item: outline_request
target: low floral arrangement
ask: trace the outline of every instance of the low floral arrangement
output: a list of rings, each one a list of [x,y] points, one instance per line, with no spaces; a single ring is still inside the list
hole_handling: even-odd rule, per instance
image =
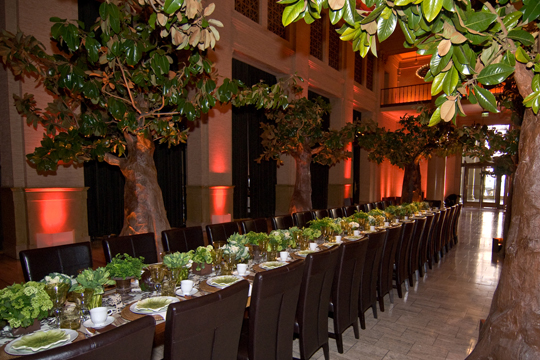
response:
[[[383,226],[386,219],[384,211],[383,211],[379,209],[374,209],[369,212],[369,216],[374,218],[374,225],[373,225],[371,219],[370,222],[370,226],[379,226]]]
[[[365,228],[370,225],[369,224],[368,220],[369,214],[366,213],[362,211],[356,211],[350,218],[355,222],[359,224],[359,227]]]
[[[180,253],[182,252],[177,252],[170,254],[164,256],[163,260],[163,264],[167,266],[167,268],[172,269],[177,269],[185,267],[188,267],[189,264],[191,264],[193,256],[193,250],[189,250],[191,251]]]
[[[77,284],[77,282],[75,279],[68,275],[56,272],[53,272],[44,277],[44,279],[40,280],[40,283],[43,283],[47,285],[51,285],[60,283],[67,284],[71,287],[69,291],[73,291]]]
[[[387,219],[392,220],[397,216],[400,216],[397,214],[398,208],[399,207],[392,205],[391,205],[385,208],[385,214]]]
[[[100,267],[95,270],[89,269],[84,270],[77,276],[76,280],[78,284],[73,291],[81,292],[85,289],[93,289],[95,295],[99,295],[104,293],[104,286],[110,285],[114,285],[115,281],[110,278],[110,274],[108,270],[104,267]]]
[[[142,271],[144,264],[144,257],[134,258],[127,254],[117,254],[106,266],[106,268],[109,272],[111,277],[116,278],[124,279],[132,277],[140,279]]]
[[[14,284],[5,288],[0,290],[0,318],[6,320],[12,328],[25,327],[32,325],[35,319],[40,320],[48,316],[49,311],[54,306],[51,300],[45,289],[46,283],[30,281],[23,284]]]
[[[228,243],[238,246],[244,246],[248,244],[249,243],[249,239],[246,235],[242,235],[237,233],[233,233],[227,240],[227,244]]]
[[[336,222],[335,219],[329,218],[330,217],[326,217],[321,219],[311,220],[308,223],[309,227],[315,230],[323,231],[321,230],[324,228],[330,228],[332,232],[340,234],[342,230],[340,223]]]
[[[234,256],[235,260],[242,262],[246,261],[250,257],[249,250],[246,246],[242,245],[238,245],[233,243],[227,243],[226,245],[222,247],[224,256],[225,255],[229,255]]]
[[[268,239],[268,234],[264,233],[258,233],[252,231],[244,235],[247,240],[247,244],[252,245],[259,245],[260,242],[265,240]]]
[[[418,211],[417,207],[413,204],[404,203],[401,205],[401,209],[402,207],[404,213],[403,216],[410,216],[417,212],[419,212]]]
[[[306,228],[302,230],[302,235],[310,240],[313,240],[319,238],[321,235],[321,231],[319,230],[314,229],[310,228]]]
[[[281,251],[289,247],[296,247],[296,243],[290,229],[288,230],[282,229],[280,230],[274,230],[270,232],[269,237],[269,250],[271,250],[273,244],[278,246],[276,250]],[[298,231],[298,229],[295,230]]]
[[[201,270],[201,264],[212,264],[213,260],[213,254],[214,250],[212,245],[207,245],[209,246],[199,246],[195,251],[192,258],[193,263],[197,264],[196,270],[199,271]]]

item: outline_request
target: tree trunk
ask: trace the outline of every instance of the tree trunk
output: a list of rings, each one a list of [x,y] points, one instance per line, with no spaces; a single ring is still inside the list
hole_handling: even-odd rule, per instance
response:
[[[312,191],[311,184],[311,175],[310,168],[312,157],[310,148],[306,146],[303,150],[292,155],[295,160],[296,176],[294,191],[290,201],[289,209],[289,213],[311,210],[312,206],[311,195]]]
[[[479,342],[468,359],[540,359],[540,298],[540,243],[538,235],[540,224],[540,185],[538,179],[540,171],[540,116],[535,116],[531,109],[527,109],[521,131],[519,163],[514,179],[512,215],[506,247],[506,253],[499,283],[493,298],[489,316],[482,330]]]
[[[401,201],[409,203],[415,201],[422,201],[421,192],[421,176],[419,164],[419,160],[415,160],[414,162],[406,166],[405,169],[402,187]]]
[[[125,178],[124,195],[124,224],[120,235],[128,235],[153,232],[155,236],[158,252],[162,252],[161,237],[161,232],[171,228],[167,218],[163,200],[163,196],[157,180],[157,173],[153,157],[155,147],[153,141],[141,135],[135,136],[126,133],[127,151],[127,157],[122,159],[106,156],[105,160],[111,164],[119,166]]]

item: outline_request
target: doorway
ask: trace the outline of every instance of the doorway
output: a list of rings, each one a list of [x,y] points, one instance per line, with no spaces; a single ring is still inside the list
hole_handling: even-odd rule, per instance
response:
[[[493,208],[504,209],[506,205],[508,186],[507,175],[494,175],[492,167],[488,165],[472,164],[467,164],[462,167],[462,199],[464,206],[470,206],[482,208]]]

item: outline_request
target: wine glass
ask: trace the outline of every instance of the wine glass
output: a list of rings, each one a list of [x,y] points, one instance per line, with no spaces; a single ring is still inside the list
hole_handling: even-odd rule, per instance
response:
[[[53,304],[52,312],[55,318],[55,322],[54,325],[59,328],[60,324],[60,310],[66,301],[68,292],[70,288],[70,285],[65,283],[56,283],[52,284],[48,284],[45,286],[45,290],[49,296]]]
[[[159,293],[161,289],[161,283],[165,274],[162,267],[158,266],[154,266],[150,268],[150,272],[151,278],[154,284],[154,291],[155,293]]]
[[[219,248],[216,248],[212,253],[212,259],[214,266],[214,267],[216,274],[217,274],[221,267],[221,263],[223,254],[223,249]]]

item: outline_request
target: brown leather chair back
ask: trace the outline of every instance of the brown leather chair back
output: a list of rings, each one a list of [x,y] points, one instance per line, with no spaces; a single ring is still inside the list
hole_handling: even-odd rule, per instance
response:
[[[268,233],[268,223],[266,218],[259,218],[257,219],[253,219],[243,220],[241,223],[242,231],[245,235],[246,234],[252,231],[258,233]]]
[[[357,211],[357,207],[355,206],[347,206],[349,207],[344,207],[342,208],[343,214],[343,216],[347,217],[352,215]]]
[[[336,219],[334,218],[339,218],[343,217],[343,212],[342,208],[330,208],[329,211],[330,217]]]
[[[424,230],[420,241],[418,255],[418,260],[416,265],[420,276],[423,276],[424,272],[424,265],[427,261],[428,247],[429,243],[428,242],[430,236],[433,230],[434,224],[435,215],[427,215]]]
[[[32,355],[24,356],[25,360],[64,360],[68,359],[79,360],[125,359],[136,360],[150,360],[152,357],[152,351],[155,328],[155,321],[153,317],[149,316],[148,315],[98,335],[66,345]]]
[[[396,279],[396,286],[399,298],[402,298],[402,290],[401,285],[405,280],[408,276],[408,271],[409,251],[415,223],[414,221],[408,221],[403,224],[401,234],[396,253],[395,258],[394,278]]]
[[[316,219],[321,219],[327,217],[329,217],[329,213],[327,209],[319,209],[317,210],[313,210],[313,217]]]
[[[437,235],[440,224],[441,216],[442,212],[438,212],[434,214],[434,218],[432,227],[431,231],[429,235],[428,244],[427,258],[429,267],[431,269],[433,264],[435,261],[435,250],[437,238]]]
[[[414,286],[414,281],[413,276],[418,268],[419,249],[421,240],[424,232],[427,219],[425,218],[418,218],[416,220],[411,241],[409,253],[409,258],[407,266],[407,269],[409,281],[409,286]]]
[[[400,238],[401,231],[401,227],[387,228],[381,260],[378,272],[379,273],[377,283],[377,292],[379,303],[379,307],[381,311],[384,311],[384,296],[392,291],[393,288],[392,281],[393,268],[397,246]]]
[[[299,260],[277,269],[257,273],[254,278],[249,311],[249,319],[244,321],[239,349],[238,358],[243,360],[272,359],[292,359],[293,334],[295,315],[304,267],[304,261]]]
[[[92,268],[93,264],[91,246],[90,242],[83,242],[71,244],[19,251],[19,255],[25,281],[40,281],[47,275],[52,272],[57,272],[69,275],[77,275],[80,269]]]
[[[333,281],[340,248],[339,246],[335,246],[327,250],[310,254],[306,257],[304,270],[296,314],[295,335],[299,337],[300,359],[309,359],[318,349],[322,347],[326,358],[329,351],[328,340],[328,310]]]
[[[177,252],[186,252],[190,250],[196,250],[200,246],[205,246],[202,227],[198,226],[193,227],[181,228],[176,228],[162,231],[162,243],[164,251]]]
[[[329,334],[336,339],[338,351],[343,354],[343,349],[342,334],[349,326],[353,326],[355,336],[358,340],[358,305],[359,287],[368,246],[368,240],[364,239],[358,241],[342,243],[340,249],[333,282],[329,310],[329,314],[333,319],[333,333]]]
[[[275,216],[271,218],[272,224],[272,230],[275,230],[288,229],[294,226],[292,215],[283,215],[281,216]]]
[[[312,211],[303,211],[305,212],[300,212],[294,213],[292,214],[294,222],[294,225],[300,228],[302,228],[308,226],[308,222],[315,219],[313,214]]]
[[[184,359],[188,360],[195,359],[203,360],[222,359],[236,360],[244,313],[248,296],[249,284],[246,280],[237,283],[219,291],[205,296],[173,304],[168,307],[165,329],[164,350],[164,360],[179,359]]]
[[[359,291],[358,312],[362,329],[365,329],[365,319],[364,312],[371,307],[373,310],[375,316],[376,314],[376,303],[377,299],[376,294],[376,288],[379,268],[382,256],[382,252],[384,247],[384,241],[386,234],[385,230],[379,232],[368,234],[368,248],[364,265]]]
[[[243,234],[240,222],[234,221],[230,222],[217,224],[206,225],[206,229],[208,242],[209,245],[213,245],[214,242],[219,242],[226,243],[228,238],[235,233]]]
[[[158,259],[154,233],[146,233],[142,234],[115,237],[102,240],[102,243],[106,261],[108,263],[112,261],[110,260],[118,254],[123,254],[125,253],[133,257],[144,257],[144,263],[147,264],[157,263]]]

